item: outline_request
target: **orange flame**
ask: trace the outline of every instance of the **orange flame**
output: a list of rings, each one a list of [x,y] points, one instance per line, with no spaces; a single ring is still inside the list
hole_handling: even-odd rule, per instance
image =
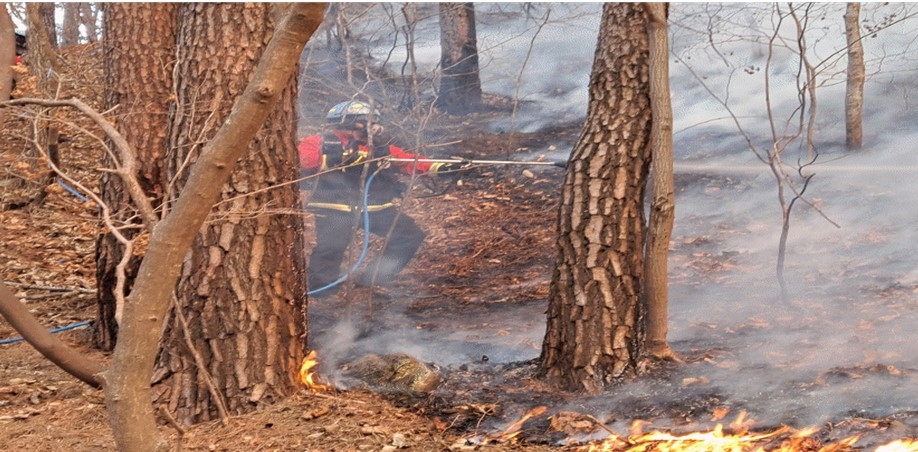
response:
[[[878,447],[875,452],[910,452],[918,450],[918,441],[914,440],[897,440],[882,446]]]
[[[305,358],[304,358],[299,371],[299,379],[307,388],[313,391],[324,391],[333,389],[331,386],[318,382],[318,374],[311,369],[318,365],[317,356],[317,352],[313,350],[309,352]]]
[[[711,432],[694,432],[681,435],[663,432],[641,433],[642,422],[634,423],[632,435],[625,437],[612,435],[600,443],[587,445],[579,448],[580,452],[639,452],[652,451],[675,452],[706,452],[711,451],[738,452],[750,450],[762,451],[766,445],[769,451],[792,452],[803,450],[818,450],[822,452],[833,452],[850,450],[860,437],[854,436],[840,440],[835,444],[821,445],[819,441],[811,438],[819,429],[813,428],[795,430],[788,426],[783,426],[771,432],[765,433],[747,433],[748,421],[744,419],[744,412],[730,425],[739,433],[725,434],[722,425],[718,424]],[[898,452],[905,449],[890,449],[885,452]]]
[[[538,406],[529,410],[518,420],[512,424],[500,434],[496,435],[489,435],[489,438],[495,440],[510,440],[517,436],[521,433],[523,424],[531,418],[539,416],[547,411],[547,407],[543,406]]]

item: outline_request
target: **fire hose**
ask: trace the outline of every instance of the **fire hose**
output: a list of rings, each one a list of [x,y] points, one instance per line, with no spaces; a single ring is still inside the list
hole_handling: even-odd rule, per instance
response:
[[[459,159],[454,159],[406,158],[384,158],[383,161],[398,162],[403,162],[442,163],[457,163],[463,165],[511,165],[534,166],[552,166],[562,168],[566,168],[568,162],[560,161],[524,161],[502,160]]]
[[[358,258],[350,270],[334,281],[326,285],[307,292],[307,295],[313,295],[336,286],[347,280],[350,275],[358,269],[366,257],[369,247],[369,223],[368,195],[373,178],[378,174],[378,171],[370,175],[365,185],[363,192],[363,205],[362,203],[364,229],[362,249]],[[382,161],[395,162],[456,163],[466,165],[471,165],[475,164],[484,165],[524,165],[553,166],[562,168],[566,168],[566,162],[537,161],[486,160],[464,159],[441,159],[419,158],[383,158]]]
[[[538,161],[487,160],[469,159],[452,159],[388,158],[382,160],[394,162],[458,163],[464,165],[512,165],[535,166],[551,166],[563,168],[567,166],[566,162]],[[334,281],[324,286],[307,292],[307,295],[314,295],[337,285],[347,280],[350,275],[357,270],[366,257],[369,247],[369,233],[364,233],[361,252],[357,260],[350,270]],[[369,217],[368,200],[369,190],[373,180],[379,171],[369,175],[363,191],[363,219],[364,231],[369,231]],[[85,321],[76,324],[51,330],[51,334],[77,328],[88,325],[91,321]],[[0,345],[12,344],[24,340],[20,337],[0,340]],[[77,195],[75,191],[69,190],[72,194]]]

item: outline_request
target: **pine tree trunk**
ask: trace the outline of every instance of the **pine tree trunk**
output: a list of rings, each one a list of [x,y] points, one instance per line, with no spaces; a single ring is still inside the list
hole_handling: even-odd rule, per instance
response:
[[[5,3],[0,3],[1,10],[0,11],[0,64],[0,96],[0,102],[8,101],[12,88],[13,74],[11,66],[15,59],[16,54],[15,35],[15,26],[7,10]],[[4,121],[6,113],[4,110],[0,110],[0,122]]]
[[[305,279],[304,246],[296,183],[272,190],[267,188],[298,178],[298,162],[295,150],[295,80],[291,80],[272,113],[224,188],[221,197],[188,254],[176,289],[178,309],[173,309],[164,336],[164,350],[156,364],[154,396],[159,403],[165,403],[181,423],[197,423],[224,415],[243,413],[286,396],[297,390],[296,371],[305,351]],[[187,175],[187,164],[196,160],[202,142],[213,136],[248,82],[273,28],[270,4],[195,4],[181,5],[177,63],[176,109],[170,125],[171,150],[169,176],[176,179],[175,190],[180,190]]]
[[[477,47],[477,38],[475,24],[474,3],[440,3],[441,55],[441,76],[437,102],[437,106],[450,114],[458,115],[470,113],[481,108],[482,100]]]
[[[137,179],[155,207],[162,203],[165,182],[163,172],[168,143],[166,134],[172,90],[172,79],[177,21],[177,3],[125,3],[103,3],[105,10],[105,59],[106,109],[115,111],[117,128],[136,152],[139,169]],[[121,294],[129,293],[143,254],[142,241],[133,252],[133,257],[124,265],[123,276],[118,277],[118,267],[124,255],[124,247],[110,231],[96,238],[96,277],[99,311],[95,339],[96,345],[105,350],[114,349],[118,327],[115,314],[120,311],[118,292],[119,278],[123,278]],[[110,207],[113,217],[128,227],[120,232],[130,240],[143,230],[119,178],[111,173],[103,173],[100,183],[103,201]],[[105,158],[106,167],[112,165],[110,158]]]
[[[574,149],[566,172],[559,215],[556,266],[550,292],[547,329],[541,356],[542,369],[549,381],[566,389],[593,392],[633,369],[641,351],[641,325],[642,307],[638,301],[642,288],[645,225],[644,216],[644,197],[650,159],[651,108],[649,94],[647,19],[642,4],[611,3],[605,5],[589,88],[590,96],[587,119],[583,132]]]

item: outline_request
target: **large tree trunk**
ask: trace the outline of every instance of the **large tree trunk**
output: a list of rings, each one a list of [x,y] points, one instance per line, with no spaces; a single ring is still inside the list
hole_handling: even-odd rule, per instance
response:
[[[155,398],[164,403],[180,422],[193,423],[245,412],[287,396],[298,389],[295,372],[305,350],[305,280],[304,245],[296,184],[269,188],[298,178],[298,162],[295,150],[295,80],[291,79],[274,109],[222,191],[221,198],[187,256],[176,291],[178,308],[172,311],[164,338],[164,351],[157,360]],[[201,143],[211,138],[247,85],[274,27],[270,4],[247,5],[198,3],[181,6],[175,116],[171,119],[169,173],[179,191],[187,175],[187,164],[197,159]]]
[[[118,130],[135,151],[139,167],[136,176],[144,192],[156,207],[162,202],[164,181],[163,169],[167,146],[167,131],[169,109],[172,104],[172,80],[177,22],[177,3],[126,3],[104,3],[105,33],[104,49],[105,55],[106,109],[115,112]],[[96,276],[99,312],[95,341],[100,348],[108,350],[114,349],[124,296],[129,293],[143,254],[142,245],[138,244],[131,256],[123,262],[125,247],[112,231],[98,237],[96,245]],[[140,221],[120,178],[111,173],[103,173],[100,184],[103,201],[111,208],[113,218],[126,227],[119,232],[127,239],[132,239],[141,232]],[[106,167],[113,164],[110,158],[106,158]]]
[[[672,127],[673,121],[669,85],[669,54],[667,21],[668,17],[668,3],[645,3],[648,13],[649,62],[652,115],[651,141],[652,145],[652,189],[646,252],[644,297],[647,308],[645,350],[648,355],[660,358],[670,358],[675,356],[668,343],[668,268],[669,244],[674,223],[675,204],[673,170]]]
[[[170,213],[153,229],[147,251],[138,273],[134,288],[126,301],[123,321],[110,367],[104,374],[106,402],[116,442],[121,452],[141,452],[167,450],[168,446],[159,432],[150,402],[156,356],[170,309],[170,302],[182,269],[182,261],[191,248],[215,202],[220,199],[222,188],[250,146],[252,138],[261,130],[267,117],[277,108],[277,101],[290,85],[305,43],[321,22],[324,3],[294,3],[287,7],[288,13],[268,45],[251,81],[214,137],[206,143],[195,142],[194,152],[197,158]],[[193,339],[204,337],[213,340],[213,348],[203,351],[209,354],[214,351],[211,362],[201,361],[201,371],[218,368],[226,369],[227,359],[236,358],[235,368],[241,371],[257,368],[262,344],[258,342],[261,333],[234,330],[232,325],[226,325],[216,338],[209,335],[214,331],[183,329],[194,335],[187,343],[195,347],[172,350],[181,356],[192,350],[200,351]],[[274,316],[259,303],[242,299],[221,320],[237,325],[251,326],[255,323],[268,328],[282,339],[266,343],[275,345],[305,328],[302,318],[303,299],[288,299],[290,317],[298,317],[300,321]],[[287,369],[260,368],[263,378],[287,379],[287,374],[296,373],[299,365],[287,352],[302,355],[302,347],[298,344],[289,348],[269,350],[268,356],[284,356]],[[274,237],[270,230],[243,247],[254,256],[273,248],[261,246]],[[230,356],[219,355],[227,341],[235,341],[247,354]],[[275,301],[289,292],[303,292],[301,283],[293,286],[274,285]],[[274,388],[268,384],[260,385],[252,379],[256,387],[251,396],[255,400],[261,388],[267,396],[274,395]],[[234,5],[193,4],[181,8],[199,8],[238,7]],[[202,288],[201,294],[222,295],[221,287]],[[279,267],[288,261],[286,254],[271,255]],[[204,27],[197,30],[204,36],[215,36],[216,29]],[[244,270],[251,275],[261,275],[260,268],[254,265]],[[193,393],[198,380],[186,380],[188,391]],[[210,74],[230,87],[236,86],[221,75]],[[236,44],[252,43],[240,39],[239,28],[233,35]],[[216,49],[226,49],[227,42],[213,43]],[[215,112],[221,105],[217,102],[206,102],[204,106],[212,105]],[[229,380],[222,383],[238,388],[240,382]],[[294,232],[287,235],[299,235],[299,222],[295,222]],[[188,91],[178,89],[183,99],[187,100]],[[248,14],[230,15],[239,19],[249,18]],[[209,56],[223,63],[219,53]],[[228,31],[220,30],[221,39],[226,39]],[[292,239],[289,244],[292,249],[300,245]],[[292,327],[297,331],[282,331],[282,327]],[[277,271],[295,271],[288,267]],[[176,378],[191,375],[182,372]],[[174,344],[172,332],[168,341]],[[275,313],[283,308],[275,305]],[[206,298],[204,304],[213,306]]]
[[[12,89],[13,73],[11,67],[15,60],[15,27],[7,9],[6,3],[0,3],[0,102],[4,102],[9,100]],[[0,109],[0,123],[4,123],[4,119],[6,113],[4,109]]]
[[[567,389],[595,391],[634,368],[641,350],[641,324],[642,308],[639,302],[642,280],[645,227],[643,202],[650,158],[651,107],[649,93],[647,17],[641,4],[611,3],[605,5],[589,88],[590,102],[585,127],[572,153],[565,177],[559,214],[556,268],[551,285],[547,329],[541,356],[542,368],[549,381]]]
[[[863,95],[865,79],[864,53],[859,26],[860,3],[848,3],[844,17],[846,32],[848,56],[846,94],[846,144],[849,149],[856,150],[861,148],[863,144],[862,116],[864,100]]]
[[[475,111],[481,107],[482,99],[477,48],[477,38],[475,26],[474,3],[439,3],[440,11],[439,15],[441,35],[441,75],[438,96],[436,103],[438,107],[450,114],[460,115]]]

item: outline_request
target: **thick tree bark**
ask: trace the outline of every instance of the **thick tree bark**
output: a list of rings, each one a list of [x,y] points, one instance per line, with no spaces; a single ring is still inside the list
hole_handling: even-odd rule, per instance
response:
[[[106,110],[114,111],[118,130],[134,150],[139,167],[136,176],[146,196],[157,206],[162,202],[164,181],[163,170],[167,148],[168,111],[172,103],[172,71],[174,64],[175,40],[177,24],[177,3],[104,3],[105,13],[105,58]],[[143,249],[134,249],[133,256],[124,261],[124,247],[112,232],[108,232],[98,237],[96,245],[96,277],[99,310],[95,341],[100,348],[110,350],[114,348],[118,328],[115,314],[120,312],[123,297],[129,293],[143,254]],[[100,184],[103,201],[109,206],[115,220],[127,227],[120,232],[130,240],[142,232],[140,221],[120,178],[112,173],[103,173]],[[114,165],[110,158],[106,156],[106,167]]]
[[[860,149],[863,145],[863,138],[862,119],[864,99],[863,95],[865,79],[864,54],[859,24],[860,3],[848,3],[844,17],[846,31],[848,63],[847,68],[846,101],[846,144],[848,149],[855,150]]]
[[[551,285],[547,329],[541,356],[542,369],[549,381],[567,389],[594,392],[634,368],[641,349],[640,327],[642,309],[639,299],[642,281],[645,227],[643,202],[650,158],[651,107],[649,93],[647,18],[642,4],[605,4],[589,88],[590,98],[587,120],[581,136],[572,153],[565,177],[559,214],[556,268]]]
[[[15,60],[15,26],[7,10],[6,3],[0,3],[0,102],[4,102],[9,100],[12,89],[13,73],[11,66]],[[0,109],[0,123],[4,123],[5,110]]]
[[[440,8],[441,58],[440,63],[441,75],[436,105],[448,113],[458,115],[470,113],[481,108],[482,98],[477,47],[477,38],[475,24],[474,3],[439,3]]]
[[[649,62],[652,121],[651,135],[652,151],[652,189],[646,252],[644,296],[647,309],[645,341],[645,351],[648,355],[660,358],[675,358],[667,340],[668,328],[668,267],[669,245],[674,224],[675,204],[673,170],[672,110],[669,91],[668,3],[644,3],[648,13]]]
[[[140,267],[134,289],[128,299],[110,370],[106,374],[106,397],[110,418],[119,450],[124,452],[137,451],[164,450],[168,448],[158,431],[152,409],[150,385],[156,354],[173,292],[185,257],[212,207],[240,157],[244,155],[251,139],[259,130],[292,78],[305,43],[321,22],[324,4],[303,3],[290,6],[286,17],[275,32],[247,88],[214,138],[204,145],[170,214],[154,229],[146,255]],[[255,318],[263,313],[252,309],[244,314]],[[263,322],[270,323],[269,315],[264,313]],[[290,288],[275,288],[282,293]],[[239,303],[246,308],[258,306]],[[255,319],[244,319],[248,325]],[[232,336],[217,339],[232,340]],[[284,372],[296,372],[295,367]]]
[[[178,309],[170,316],[164,339],[164,350],[157,361],[155,397],[167,407],[181,423],[195,423],[226,415],[248,412],[261,405],[279,400],[299,389],[295,371],[305,352],[305,261],[297,185],[288,183],[299,176],[295,129],[296,80],[290,79],[273,111],[221,193],[221,199],[187,256],[176,291]],[[180,190],[187,176],[186,163],[198,159],[199,141],[209,139],[216,131],[213,125],[222,123],[247,85],[273,28],[270,4],[194,4],[181,8],[177,65],[176,112],[171,121],[169,176]],[[279,188],[270,187],[284,183],[289,184]]]

